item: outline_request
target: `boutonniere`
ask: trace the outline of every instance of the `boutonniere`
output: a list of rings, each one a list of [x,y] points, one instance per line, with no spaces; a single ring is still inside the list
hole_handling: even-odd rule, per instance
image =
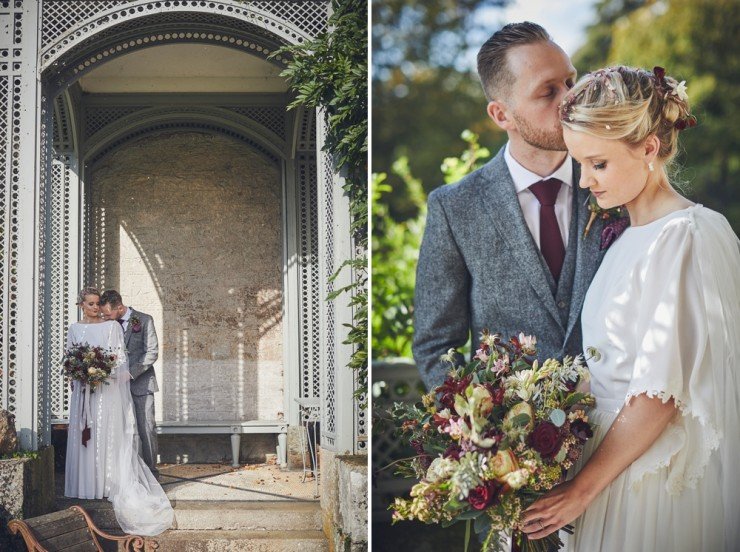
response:
[[[129,323],[131,327],[133,333],[139,333],[141,330],[141,323],[140,319],[136,316],[134,315],[129,319]]]
[[[594,196],[590,194],[588,208],[591,214],[588,222],[584,231],[583,238],[587,237],[592,225],[596,219],[601,219],[605,221],[604,225],[601,232],[600,251],[608,248],[626,229],[629,225],[629,217],[625,208],[622,206],[608,209],[604,209],[599,206]]]

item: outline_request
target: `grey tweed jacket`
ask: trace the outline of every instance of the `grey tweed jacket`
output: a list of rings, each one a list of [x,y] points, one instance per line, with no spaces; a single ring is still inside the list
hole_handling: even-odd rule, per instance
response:
[[[129,307],[132,313],[123,336],[128,353],[129,367],[133,380],[130,385],[131,394],[137,396],[152,394],[159,391],[153,365],[158,357],[158,341],[152,317]],[[141,324],[141,331],[135,332],[131,321],[134,317],[138,318]]]
[[[462,348],[472,331],[473,352],[478,346],[481,330],[488,329],[507,338],[520,332],[535,335],[538,341],[538,357],[545,358],[579,354],[582,350],[580,314],[585,294],[602,257],[599,247],[601,221],[595,222],[585,239],[583,234],[590,215],[587,206],[589,192],[578,187],[579,169],[574,162],[574,202],[565,259],[559,282],[555,282],[526,224],[508,168],[505,162],[502,148],[492,160],[457,183],[435,189],[428,198],[428,217],[418,262],[415,295],[415,329],[413,352],[421,376],[428,389],[440,384],[450,367],[439,360],[450,348]]]

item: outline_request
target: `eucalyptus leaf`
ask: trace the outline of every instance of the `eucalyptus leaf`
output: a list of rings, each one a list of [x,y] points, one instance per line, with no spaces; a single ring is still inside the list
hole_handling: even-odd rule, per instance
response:
[[[558,427],[562,427],[566,420],[566,415],[564,411],[560,409],[555,409],[551,411],[551,412],[549,417],[553,424]]]

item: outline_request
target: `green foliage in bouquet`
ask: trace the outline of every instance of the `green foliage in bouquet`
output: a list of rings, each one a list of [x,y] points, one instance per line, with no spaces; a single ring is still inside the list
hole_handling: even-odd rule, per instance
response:
[[[483,550],[503,550],[507,534],[514,531],[524,550],[545,550],[560,543],[556,532],[543,539],[530,541],[517,532],[525,509],[562,480],[564,474],[580,457],[583,445],[593,434],[583,407],[595,404],[591,394],[578,390],[578,383],[589,377],[582,356],[540,361],[536,359],[536,338],[522,334],[505,342],[499,336],[483,332],[480,347],[469,364],[455,368],[456,351],[450,350],[445,358],[452,367],[444,383],[423,397],[419,404],[395,404],[391,414],[403,436],[417,453],[414,457],[398,462],[398,474],[420,480],[412,488],[409,499],[397,498],[392,506],[394,521],[415,520],[447,526],[462,521],[472,525],[477,533],[486,534]]]

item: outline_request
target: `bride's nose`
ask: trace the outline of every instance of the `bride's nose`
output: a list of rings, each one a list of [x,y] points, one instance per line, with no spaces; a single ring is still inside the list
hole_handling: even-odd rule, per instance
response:
[[[580,174],[579,183],[579,187],[584,188],[582,189],[587,189],[594,185],[595,179],[586,175],[584,170],[582,169]]]

